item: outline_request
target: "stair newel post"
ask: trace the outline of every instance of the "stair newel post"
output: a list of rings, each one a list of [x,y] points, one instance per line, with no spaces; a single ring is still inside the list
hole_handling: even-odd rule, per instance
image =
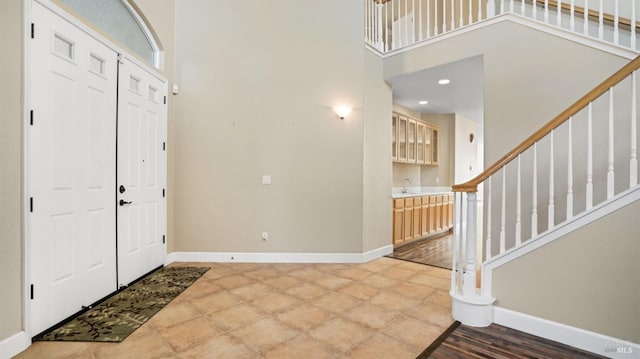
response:
[[[376,48],[381,51],[384,51],[383,32],[383,19],[382,14],[383,2],[381,1],[377,1],[376,4],[376,16],[375,14],[376,22],[376,27],[377,31],[376,40]]]
[[[477,216],[477,192],[467,192],[467,217],[466,254],[464,278],[463,295],[467,297],[476,296],[476,250],[477,234],[476,230]]]
[[[638,182],[638,171],[637,148],[637,109],[636,82],[636,70],[631,74],[632,82],[632,95],[631,124],[631,136],[630,161],[630,188],[636,186]]]
[[[454,210],[453,251],[452,267],[451,278],[451,292],[456,293],[458,292],[458,274],[459,270],[458,265],[458,261],[461,241],[462,221],[462,210],[463,192],[454,192]]]

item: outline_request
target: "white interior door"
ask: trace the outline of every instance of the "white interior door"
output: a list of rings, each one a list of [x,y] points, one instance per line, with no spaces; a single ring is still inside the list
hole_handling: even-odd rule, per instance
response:
[[[127,285],[136,279],[164,263],[166,224],[166,106],[167,83],[125,56],[120,60],[118,94],[118,165],[117,174],[118,196],[117,224],[118,282],[120,286]]]
[[[116,121],[117,54],[112,50],[37,3],[33,1],[32,16],[35,27],[35,37],[26,44],[30,47],[30,94],[29,103],[33,111],[32,118],[26,126],[28,156],[27,167],[28,179],[27,190],[30,201],[27,220],[28,246],[32,298],[30,308],[30,332],[36,334],[116,290],[116,200],[115,189],[116,153]]]

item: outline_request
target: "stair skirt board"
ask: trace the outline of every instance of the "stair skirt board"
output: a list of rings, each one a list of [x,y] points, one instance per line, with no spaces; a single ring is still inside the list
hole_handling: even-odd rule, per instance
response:
[[[547,339],[555,341],[600,355],[612,358],[628,359],[636,357],[640,354],[640,344],[634,343],[600,334],[537,317],[503,308],[494,306],[494,323],[518,330]]]
[[[393,253],[393,245],[390,244],[385,246],[362,253],[264,253],[242,252],[172,252],[167,255],[165,265],[175,262],[227,262],[250,263],[365,263],[384,256]]]

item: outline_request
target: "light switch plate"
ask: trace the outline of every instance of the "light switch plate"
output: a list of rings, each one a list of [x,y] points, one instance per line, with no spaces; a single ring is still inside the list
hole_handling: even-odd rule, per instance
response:
[[[262,184],[265,185],[271,185],[272,181],[272,179],[270,175],[263,175],[262,178]]]

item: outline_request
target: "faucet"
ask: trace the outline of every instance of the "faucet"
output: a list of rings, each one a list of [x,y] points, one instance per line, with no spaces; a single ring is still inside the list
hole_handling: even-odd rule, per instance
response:
[[[406,183],[407,184],[411,184],[411,179],[409,178],[405,178],[403,181],[401,192],[403,193],[407,193]]]

